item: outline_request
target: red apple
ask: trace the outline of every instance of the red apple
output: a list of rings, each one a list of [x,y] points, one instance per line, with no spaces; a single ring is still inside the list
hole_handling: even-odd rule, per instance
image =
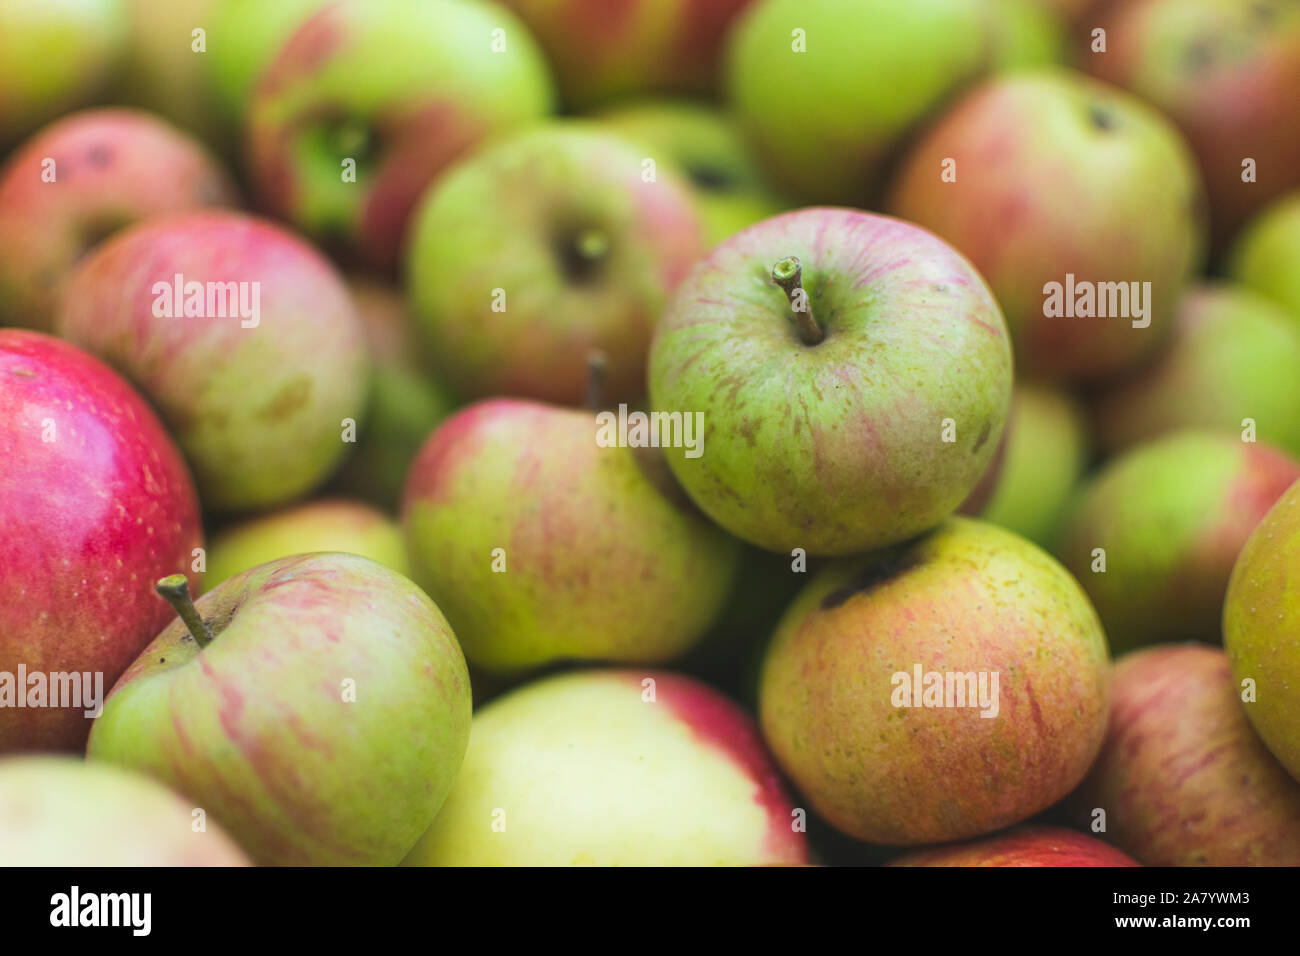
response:
[[[892,867],[1130,867],[1141,865],[1124,853],[1095,838],[1067,829],[1048,826],[1026,826],[987,839],[929,849],[906,855],[887,864]]]

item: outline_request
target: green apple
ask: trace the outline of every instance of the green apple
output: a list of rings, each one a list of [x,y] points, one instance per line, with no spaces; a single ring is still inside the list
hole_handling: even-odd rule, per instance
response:
[[[1244,229],[1233,250],[1229,262],[1229,272],[1232,277],[1282,304],[1300,321],[1300,192],[1295,192],[1269,206]]]
[[[89,735],[88,757],[140,770],[185,794],[224,826],[257,863],[277,865],[391,865],[400,861],[432,821],[452,785],[468,743],[471,705],[468,673],[454,634],[434,603],[406,578],[366,558],[341,553],[286,557],[234,577],[193,604],[173,578],[158,583],[181,615],[155,639],[115,685]]]
[[[1109,703],[1107,643],[1096,614],[1078,583],[1050,555],[1008,531],[969,518],[952,518],[929,535],[874,555],[836,562],[815,576],[782,618],[763,665],[758,712],[764,735],[780,766],[821,817],[852,838],[893,845],[937,843],[978,836],[1027,819],[1067,795],[1083,777],[1102,743]]]
[[[984,0],[989,18],[989,28],[993,49],[992,58],[994,69],[1001,71],[1021,70],[1063,64],[1067,61],[1067,31],[1062,14],[1043,0]]]
[[[1219,641],[1224,595],[1238,553],[1261,518],[1300,474],[1300,461],[1269,446],[1243,442],[1238,435],[1215,431],[1191,430],[1172,433],[1136,447],[1112,461],[1079,490],[1062,523],[1057,551],[1065,565],[1077,576],[1097,608],[1113,648],[1123,650],[1140,645],[1169,640]]]
[[[409,865],[606,866],[677,866],[794,864],[807,862],[807,847],[794,808],[750,718],[743,710],[707,685],[667,672],[599,669],[551,677],[519,688],[476,713],[465,763],[445,806],[405,861]]]
[[[1012,367],[1009,340],[999,309],[983,280],[960,254],[926,231],[897,220],[848,209],[810,208],[767,219],[716,247],[678,288],[655,335],[648,370],[654,411],[703,414],[707,438],[703,454],[693,457],[679,447],[666,449],[667,460],[687,493],[716,523],[747,542],[786,554],[798,547],[811,554],[849,554],[898,542],[932,528],[959,506],[983,476],[999,444],[1011,396]]]

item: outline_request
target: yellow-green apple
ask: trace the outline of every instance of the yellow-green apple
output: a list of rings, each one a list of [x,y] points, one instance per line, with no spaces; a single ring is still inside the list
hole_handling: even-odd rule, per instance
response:
[[[1247,428],[1261,440],[1300,456],[1300,390],[1296,386],[1296,370],[1300,368],[1300,316],[1292,316],[1283,307],[1244,287],[1216,282],[1193,286],[1178,303],[1171,342],[1150,363],[1121,378],[1104,383],[1092,399],[1092,414],[1100,446],[1110,454],[1171,431],[1189,427],[1221,429],[1239,435]]]
[[[993,288],[1015,340],[1017,367],[1041,377],[1078,379],[1113,373],[1154,353],[1169,330],[1177,297],[1200,263],[1204,242],[1203,191],[1193,159],[1173,124],[1130,94],[1063,69],[1013,73],[980,86],[940,118],[908,153],[891,188],[888,210],[936,232],[971,259]]]
[[[1232,251],[1228,268],[1232,277],[1279,302],[1300,320],[1300,192],[1294,192],[1269,206],[1243,230]]]
[[[399,862],[433,820],[459,769],[469,737],[471,704],[468,674],[454,634],[435,604],[405,577],[362,556],[335,553],[287,557],[240,574],[191,604],[182,582],[165,578],[157,585],[182,615],[157,636],[113,688],[88,740],[87,757],[133,768],[165,783],[203,807],[260,865],[391,865]]]
[[[43,755],[0,759],[0,867],[249,866],[248,858],[217,824],[194,811],[203,810],[149,778],[110,765],[66,757]]]
[[[109,239],[88,256],[69,279],[56,325],[59,334],[105,359],[140,387],[170,426],[194,471],[205,508],[223,511],[271,506],[305,493],[325,480],[344,454],[346,441],[363,419],[368,370],[365,341],[344,281],[324,257],[293,235],[258,219],[229,212],[195,212],[143,222]]]
[[[1295,691],[1300,685],[1300,600],[1294,583],[1300,579],[1300,483],[1287,490],[1256,528],[1239,555],[1231,577],[1224,608],[1224,643],[1237,687],[1252,681],[1252,700],[1243,706],[1262,740],[1296,780],[1300,782],[1300,704]]]
[[[1300,474],[1300,462],[1288,454],[1263,444],[1243,442],[1237,434],[1205,430],[1183,430],[1137,446],[1112,461],[1079,490],[1062,523],[1057,551],[1064,564],[1077,576],[1095,605],[1115,650],[1169,640],[1218,641],[1225,592],[1237,555],[1262,517]]]
[[[101,92],[121,56],[126,41],[120,0],[0,0],[0,146],[10,143],[68,109],[87,103]]]
[[[76,113],[56,121],[28,140],[0,169],[0,323],[48,330],[53,327],[60,288],[79,259],[107,236],[137,221],[197,207],[235,205],[237,195],[226,173],[200,144],[160,119],[136,110],[105,108]]]
[[[1067,29],[1061,13],[1042,0],[984,0],[992,49],[991,58],[993,68],[1000,71],[1018,70],[1062,64],[1067,61]]]
[[[1184,644],[1139,650],[1116,661],[1113,676],[1114,701],[1105,743],[1084,785],[1069,803],[1081,826],[1105,819],[1104,838],[1148,866],[1300,866],[1300,788],[1261,742],[1245,716],[1255,704],[1243,704],[1224,651],[1203,645]]]
[[[249,108],[247,131],[251,174],[265,206],[320,241],[374,268],[390,270],[396,266],[411,212],[422,192],[451,162],[483,140],[546,115],[552,108],[552,87],[546,64],[527,28],[507,10],[486,0],[341,0],[320,10],[295,30],[264,71]]]
[[[412,466],[404,494],[403,527],[414,576],[446,613],[473,664],[491,671],[517,671],[564,659],[646,663],[666,662],[683,653],[704,635],[726,600],[738,561],[739,545],[701,517],[675,486],[657,448],[628,446],[592,412],[512,399],[496,399],[475,404],[453,415],[429,438]]]
[[[1054,826],[1033,825],[1018,828],[1001,835],[962,844],[932,848],[911,853],[892,861],[886,865],[894,867],[1132,867],[1141,865],[1126,854],[1097,839],[1072,830]]]
[[[750,543],[785,553],[796,547],[813,554],[847,554],[895,543],[932,528],[958,507],[981,479],[998,447],[1011,396],[1012,371],[1009,338],[997,305],[982,278],[961,255],[931,234],[905,222],[849,209],[809,208],[767,219],[716,247],[679,286],[656,332],[648,368],[654,412],[703,415],[706,439],[703,454],[691,457],[681,448],[666,449],[667,460],[688,494],[716,523]]]
[[[726,72],[729,101],[775,185],[802,201],[861,205],[873,195],[884,166],[899,143],[985,67],[989,48],[987,13],[979,0],[759,0],[743,14],[729,37]]]
[[[1097,77],[1137,93],[1158,108],[1182,129],[1196,156],[1207,188],[1213,243],[1220,248],[1253,213],[1284,191],[1300,186],[1300,112],[1295,101],[1300,85],[1300,5],[1274,0],[1131,0],[1105,6],[1089,27],[1087,47],[1080,55],[1081,64]],[[1092,50],[1091,28],[1105,29],[1106,50]]]
[[[0,706],[0,750],[75,750],[84,746],[98,695],[120,675],[168,618],[167,609],[151,594],[151,581],[160,575],[189,570],[202,537],[197,496],[181,455],[147,403],[107,366],[64,342],[33,332],[0,329],[0,569]]]
[[[778,763],[820,816],[850,837],[882,844],[913,845],[968,839],[1020,822],[1065,797],[1082,779],[1102,743],[1109,703],[1107,644],[1099,620],[1079,584],[1050,555],[1008,531],[973,519],[953,518],[927,536],[875,554],[833,563],[809,583],[781,620],[764,662],[759,693],[759,722]]]
[[[500,140],[447,172],[423,199],[413,224],[406,265],[412,304],[431,341],[433,356],[450,387],[470,398],[513,394],[565,404],[580,404],[586,392],[588,351],[596,348],[607,357],[606,396],[609,401],[632,401],[644,394],[645,357],[654,328],[669,294],[704,250],[702,228],[687,185],[669,168],[655,168],[653,176],[643,175],[643,150],[591,123],[563,121],[541,125]]]
[[[400,527],[393,519],[369,504],[340,498],[323,498],[247,519],[214,535],[208,548],[204,584],[209,591],[239,573],[280,558],[298,554],[320,552],[342,552],[360,555],[406,575],[410,574]]]
[[[669,672],[597,669],[555,676],[526,685],[493,702],[475,715],[466,760],[445,806],[407,858],[409,865],[596,865],[673,866],[795,864],[807,862],[807,847],[797,814],[749,716],[728,698],[702,683]]]

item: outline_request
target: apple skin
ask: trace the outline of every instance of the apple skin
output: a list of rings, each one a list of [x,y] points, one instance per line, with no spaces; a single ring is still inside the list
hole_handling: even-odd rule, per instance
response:
[[[1081,65],[1100,78],[1130,90],[1152,103],[1180,127],[1196,156],[1208,191],[1213,246],[1221,249],[1244,222],[1275,197],[1300,185],[1300,111],[1296,107],[1296,94],[1300,87],[1300,9],[1290,3],[1253,3],[1218,0],[1131,0],[1106,6],[1091,26],[1107,30],[1106,53],[1081,52]],[[1242,163],[1247,156],[1257,161],[1256,180],[1244,183]]]
[[[306,493],[325,480],[344,455],[344,419],[363,422],[369,366],[363,335],[345,284],[328,261],[298,238],[266,222],[233,212],[198,212],[141,223],[109,239],[84,260],[70,280],[56,325],[60,335],[100,356],[132,380],[160,411],[192,465],[205,508],[221,511],[268,507]],[[187,281],[260,283],[260,322],[247,328],[239,317],[155,317],[155,282],[172,283],[176,273]]]
[[[553,95],[547,66],[527,29],[502,7],[484,0],[341,0],[322,9],[297,28],[266,69],[252,99],[247,127],[250,173],[264,206],[308,234],[371,268],[392,272],[397,265],[410,216],[422,192],[448,165],[482,141],[545,116],[551,111]],[[343,181],[341,162],[356,159],[356,182]],[[493,52],[493,36],[504,30],[506,52]]]
[[[249,866],[248,858],[214,821],[206,820],[203,832],[193,830],[193,804],[148,778],[112,766],[66,757],[44,755],[0,759],[0,867],[132,867]]]
[[[380,511],[365,503],[343,499],[325,498],[293,506],[268,514],[260,515],[224,529],[213,537],[207,553],[205,587],[211,591],[225,581],[244,571],[283,557],[314,552],[343,552],[361,555],[409,577],[410,572],[401,531],[396,522]]]
[[[797,864],[809,862],[804,834],[793,830],[794,808],[750,717],[728,698],[702,683],[669,672],[597,669],[556,676],[525,685],[476,713],[465,763],[442,811],[405,861],[409,865],[515,865],[676,866]],[[505,831],[492,830],[504,813]]]
[[[703,456],[690,460],[681,449],[666,449],[666,458],[687,493],[716,523],[747,542],[775,551],[833,555],[859,552],[905,540],[938,524],[958,507],[980,480],[996,453],[1010,401],[1012,372],[1008,333],[985,283],[964,258],[936,237],[907,223],[854,210],[810,207],[766,220],[716,247],[678,288],[655,334],[649,366],[651,404],[656,411],[703,412],[706,437]],[[786,293],[771,280],[773,266],[788,255],[799,257],[811,312],[824,325],[825,339],[815,346],[804,345],[794,325]],[[942,442],[945,418],[955,421],[956,442]]]
[[[592,123],[565,121],[541,125],[498,141],[447,173],[427,194],[413,224],[407,260],[408,289],[415,312],[429,338],[438,370],[452,389],[468,398],[513,395],[572,405],[581,403],[588,387],[587,353],[596,348],[606,355],[605,399],[610,402],[633,401],[644,394],[645,358],[655,326],[669,294],[704,251],[702,229],[687,186],[670,168],[657,168],[654,182],[642,181],[643,151]],[[582,259],[579,241],[591,229],[609,245],[605,254]],[[504,309],[494,289],[504,292]]]
[[[1062,14],[1051,5],[1040,0],[984,0],[990,21],[989,30],[993,51],[991,56],[993,69],[1002,72],[1066,64],[1068,57],[1067,29]]]
[[[513,672],[564,659],[657,663],[674,659],[701,638],[717,616],[729,592],[739,558],[739,546],[695,512],[674,485],[656,450],[599,446],[595,413],[499,398],[476,404],[453,415],[429,438],[412,467],[404,494],[403,527],[415,578],[447,614],[471,662],[486,671]],[[494,549],[505,550],[505,572],[493,572]]]
[[[987,12],[979,0],[775,0],[759,0],[743,14],[730,35],[727,54],[727,87],[730,104],[775,186],[804,202],[862,206],[871,196],[895,147],[914,129],[985,68],[988,55]],[[805,31],[806,52],[794,52],[792,30]]]
[[[201,651],[178,618],[162,631],[115,685],[91,731],[87,756],[145,772],[195,801],[233,835],[256,862],[265,865],[393,865],[400,861],[433,819],[452,784],[468,743],[471,707],[469,677],[454,634],[434,603],[406,578],[366,558],[345,554],[314,554],[283,558],[234,577],[197,601],[197,609],[216,635]],[[343,699],[348,681],[355,681],[355,700]]]
[[[1224,611],[1224,643],[1237,687],[1248,677],[1257,683],[1257,701],[1244,705],[1249,719],[1267,747],[1296,780],[1300,782],[1300,706],[1294,690],[1300,685],[1300,602],[1294,586],[1300,570],[1300,483],[1289,488],[1258,525],[1239,555],[1229,584]]]
[[[1057,552],[1063,563],[1076,575],[1094,603],[1115,651],[1167,640],[1218,641],[1224,597],[1235,560],[1248,537],[1272,505],[1300,475],[1300,462],[1279,450],[1260,444],[1243,443],[1236,434],[1186,429],[1138,446],[1110,462],[1078,491],[1062,522]],[[1105,572],[1093,572],[1094,548],[1105,550]]]
[[[112,108],[85,111],[61,118],[28,140],[0,169],[0,323],[49,331],[54,324],[59,290],[78,260],[95,244],[113,232],[144,219],[203,206],[234,206],[238,198],[228,175],[198,142],[153,116],[134,110]],[[55,182],[42,180],[46,160],[54,161]]]
[[[909,854],[892,861],[886,866],[895,867],[1133,867],[1141,865],[1126,854],[1097,839],[1065,828],[1032,825],[1015,829],[1005,834],[954,846],[938,847]]]
[[[1146,649],[1123,656],[1114,666],[1114,702],[1105,744],[1086,781],[1072,801],[1081,822],[1091,821],[1094,808],[1106,811],[1106,839],[1148,866],[1300,866],[1300,785],[1285,772],[1256,736],[1246,716],[1256,704],[1242,704],[1223,650],[1202,645],[1186,644]]]
[[[1289,309],[1294,316],[1300,317],[1300,190],[1286,196],[1268,207],[1243,230],[1232,252],[1228,266],[1229,274],[1238,281],[1275,300]]]
[[[818,574],[787,610],[768,649],[760,680],[759,715],[765,738],[784,772],[822,818],[850,837],[886,845],[928,844],[972,838],[1025,820],[1068,794],[1082,779],[1102,743],[1109,703],[1107,645],[1099,620],[1078,583],[1050,555],[1008,531],[971,519],[954,517],[927,536],[882,553],[834,563]],[[999,673],[999,713],[988,719],[972,708],[894,708],[891,678],[896,671],[911,674],[916,663],[926,671]]]
[[[1178,428],[1213,428],[1241,435],[1245,418],[1255,420],[1259,439],[1295,455],[1300,455],[1300,391],[1296,387],[1296,369],[1300,368],[1300,316],[1293,316],[1277,304],[1245,288],[1224,283],[1206,283],[1192,287],[1178,304],[1171,343],[1147,366],[1102,387],[1092,401],[1092,416],[1100,444],[1110,455]]]
[[[107,689],[170,616],[152,592],[153,579],[183,570],[195,586],[199,577],[191,572],[192,553],[203,544],[198,499],[181,455],[146,402],[105,365],[67,344],[38,333],[0,328],[0,529],[0,671],[16,674],[19,663],[30,672],[102,672]],[[80,750],[91,727],[82,709],[0,707],[0,750]]]
[[[1130,94],[1064,69],[1013,73],[978,87],[927,130],[903,161],[886,206],[890,212],[932,230],[966,255],[991,285],[1015,340],[1017,368],[1037,377],[1053,380],[1097,377],[1131,366],[1158,349],[1170,327],[1175,301],[1201,261],[1204,243],[1202,187],[1192,158],[1173,125]],[[1067,274],[1085,282],[1151,282],[1149,327],[1134,327],[1130,318],[1073,318],[1044,316],[1045,283],[1065,283]],[[956,161],[956,181],[941,182],[944,160]]]
[[[86,103],[100,93],[122,55],[126,39],[121,2],[113,0],[0,0],[0,148],[9,144],[63,112]]]

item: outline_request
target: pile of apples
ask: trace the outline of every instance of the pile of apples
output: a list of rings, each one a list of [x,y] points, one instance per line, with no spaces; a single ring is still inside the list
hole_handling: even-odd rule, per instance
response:
[[[596,865],[1300,865],[1300,5],[1282,0],[0,0],[0,864]],[[950,700],[953,674],[981,700]]]

